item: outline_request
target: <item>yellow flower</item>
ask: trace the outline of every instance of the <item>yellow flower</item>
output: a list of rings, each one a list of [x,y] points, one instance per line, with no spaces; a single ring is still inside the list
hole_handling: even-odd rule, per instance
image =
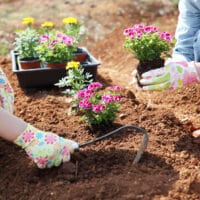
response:
[[[68,18],[64,18],[63,21],[64,24],[77,24],[78,22],[78,20],[76,18],[72,17],[66,17]]]
[[[70,63],[69,61],[66,67],[66,70],[71,69],[78,69],[80,65],[80,62],[72,61]]]
[[[23,24],[30,25],[32,25],[34,23],[35,19],[31,17],[25,17],[27,18],[23,18]]]
[[[51,28],[55,25],[50,21],[46,21],[42,24],[41,25],[42,27],[46,27]]]

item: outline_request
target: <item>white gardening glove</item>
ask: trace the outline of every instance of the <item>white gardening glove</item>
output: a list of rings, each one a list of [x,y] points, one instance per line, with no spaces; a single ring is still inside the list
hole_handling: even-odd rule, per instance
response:
[[[26,128],[17,138],[14,142],[16,144],[24,149],[28,155],[36,164],[39,168],[49,168],[53,166],[59,166],[62,162],[66,162],[70,160],[70,154],[74,152],[75,149],[78,149],[78,144],[74,141],[67,139],[65,139],[53,133],[49,132],[42,131],[28,124]]]
[[[189,62],[184,61],[180,62],[170,62],[163,67],[158,69],[152,70],[149,71],[143,74],[142,73],[142,78],[140,81],[143,90],[173,90],[192,83],[199,82],[200,82],[200,74],[199,69],[195,64],[194,62]]]

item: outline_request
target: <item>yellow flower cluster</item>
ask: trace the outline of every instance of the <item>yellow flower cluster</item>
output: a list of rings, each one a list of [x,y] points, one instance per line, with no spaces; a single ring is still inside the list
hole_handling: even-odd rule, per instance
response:
[[[63,21],[64,24],[77,24],[78,22],[78,20],[76,18],[72,17],[66,17],[68,18],[64,18]]]
[[[23,23],[27,25],[32,25],[34,23],[35,19],[31,17],[25,17],[27,18],[23,18]]]
[[[66,67],[66,70],[71,69],[78,69],[80,66],[80,62],[72,61],[70,63],[69,61]]]
[[[52,28],[54,26],[53,22],[49,21],[45,21],[42,25],[41,23],[41,27],[45,27]]]

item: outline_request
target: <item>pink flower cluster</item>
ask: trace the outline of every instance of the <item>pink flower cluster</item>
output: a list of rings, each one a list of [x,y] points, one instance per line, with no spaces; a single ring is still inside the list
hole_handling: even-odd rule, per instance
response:
[[[48,43],[48,47],[50,48],[50,47],[55,45],[59,43],[66,44],[68,46],[72,46],[75,39],[73,36],[69,36],[59,32],[57,34],[56,32],[55,38],[51,38],[51,36],[47,35],[45,35],[41,36],[40,41],[41,45],[42,44],[46,42]]]
[[[92,110],[94,113],[99,113],[105,110],[106,108],[107,107],[103,104],[95,104],[97,105],[93,105]]]
[[[122,90],[121,89],[119,86],[111,86],[110,85],[108,94],[100,95],[97,91],[103,87],[101,83],[97,82],[94,82],[89,84],[87,89],[80,90],[77,94],[76,97],[79,101],[79,107],[85,110],[91,110],[95,113],[99,113],[104,111],[105,110],[106,110],[109,105],[110,104],[118,102],[121,100],[121,96],[118,93]],[[116,92],[117,94],[115,94]]]
[[[117,95],[109,94],[104,95],[102,96],[102,100],[104,103],[108,103],[119,102],[121,100],[121,96]]]
[[[169,42],[171,42],[173,38],[169,32],[161,32],[159,35],[161,39],[165,40]]]
[[[158,32],[158,28],[157,27],[152,25],[153,26],[148,25],[150,26],[146,26],[143,24],[137,24],[132,27],[125,29],[123,33],[125,36],[129,36],[131,40],[132,39],[136,38],[139,39],[145,34],[150,34],[159,33],[157,34],[161,37],[160,38],[169,42],[171,42],[173,38],[170,33],[166,32]]]
[[[104,86],[100,83],[98,82],[94,82],[88,85],[88,90],[92,90],[93,91],[101,88]]]
[[[79,103],[79,107],[82,108],[86,109],[84,110],[92,109],[92,104],[89,100],[89,97],[85,97],[87,98],[83,98]]]

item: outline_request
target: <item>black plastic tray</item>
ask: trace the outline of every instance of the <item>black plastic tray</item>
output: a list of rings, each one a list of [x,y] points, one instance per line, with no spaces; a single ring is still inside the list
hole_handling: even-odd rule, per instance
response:
[[[21,70],[19,67],[17,60],[18,55],[17,54],[14,50],[11,51],[12,65],[12,72],[16,74],[19,82],[19,85],[23,88],[37,88],[52,87],[56,83],[62,78],[66,76],[66,72],[65,67],[61,68],[43,68],[43,67],[36,69]],[[88,54],[87,59],[84,63],[81,63],[82,67],[83,67],[85,72],[88,72],[92,74],[94,80],[96,80],[97,71],[97,67],[101,64],[100,63],[85,47],[78,47],[84,51]]]

